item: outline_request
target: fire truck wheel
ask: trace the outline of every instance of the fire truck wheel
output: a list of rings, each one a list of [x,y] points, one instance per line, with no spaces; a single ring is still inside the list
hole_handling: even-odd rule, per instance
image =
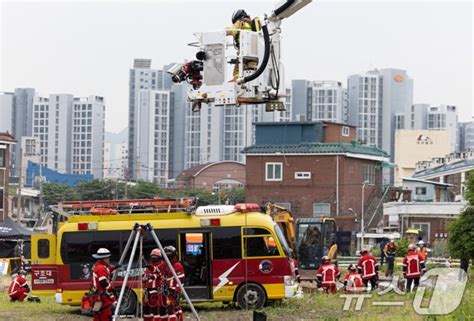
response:
[[[237,292],[236,296],[236,300],[238,305],[241,309],[259,309],[263,307],[266,302],[266,294],[264,289],[259,285],[253,283],[249,283],[241,286]]]
[[[137,297],[134,291],[128,288],[126,288],[125,292],[124,290],[124,295],[121,303],[119,315],[134,315],[137,307],[138,303]]]

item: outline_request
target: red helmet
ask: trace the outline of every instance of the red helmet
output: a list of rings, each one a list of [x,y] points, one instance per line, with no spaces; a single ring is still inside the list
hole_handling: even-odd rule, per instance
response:
[[[416,246],[414,244],[410,244],[408,247],[409,252],[410,251],[412,251],[416,250]]]
[[[366,248],[362,248],[360,251],[360,254],[368,253],[368,250]]]
[[[153,257],[159,257],[163,256],[161,254],[161,250],[158,248],[156,248],[152,250],[150,256]]]
[[[350,264],[348,268],[349,271],[357,271],[357,267],[356,264]]]
[[[330,262],[330,258],[327,256],[323,256],[322,258],[322,262],[325,263],[326,263]]]

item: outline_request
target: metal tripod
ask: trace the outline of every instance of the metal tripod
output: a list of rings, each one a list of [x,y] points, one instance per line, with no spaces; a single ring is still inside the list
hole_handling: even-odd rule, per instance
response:
[[[201,321],[184,287],[180,281],[172,264],[167,256],[161,243],[151,225],[151,224],[142,225],[135,223],[129,238],[127,242],[118,264],[122,266],[133,239],[133,243],[127,267],[122,284],[116,308],[113,317],[113,321],[114,321],[119,317],[119,313],[128,279],[135,254],[139,240],[141,245],[143,240],[143,234],[149,231],[161,252],[164,259],[176,282],[180,288],[191,310],[197,321]],[[112,284],[115,280],[118,273],[114,273],[112,280]],[[140,268],[142,258],[140,256]],[[140,252],[142,252],[142,247],[140,247]],[[139,273],[142,273],[141,268]]]

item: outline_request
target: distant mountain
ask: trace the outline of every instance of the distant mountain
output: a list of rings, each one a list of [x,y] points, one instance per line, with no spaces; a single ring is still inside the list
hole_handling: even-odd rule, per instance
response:
[[[126,127],[118,133],[106,132],[105,131],[105,136],[104,138],[105,142],[109,142],[113,144],[119,144],[127,140],[128,138],[128,127]]]

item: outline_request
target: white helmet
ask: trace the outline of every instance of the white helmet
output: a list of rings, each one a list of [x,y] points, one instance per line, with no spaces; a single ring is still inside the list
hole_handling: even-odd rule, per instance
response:
[[[92,255],[93,258],[98,259],[102,259],[111,257],[111,253],[108,249],[104,248],[99,248],[97,251],[97,253]]]
[[[418,243],[418,245],[424,245],[424,241],[422,240],[421,239]]]

